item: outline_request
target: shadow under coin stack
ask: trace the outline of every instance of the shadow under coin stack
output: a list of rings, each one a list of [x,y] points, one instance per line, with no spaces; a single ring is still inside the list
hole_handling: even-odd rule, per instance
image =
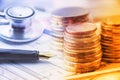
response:
[[[75,23],[82,22],[80,23],[88,21],[88,10],[78,7],[66,7],[68,8],[63,8],[53,11],[52,13],[51,22],[50,20],[51,24],[52,36],[51,46],[52,50],[56,52],[56,51],[61,53],[62,51],[63,53],[63,40],[64,34],[63,34],[65,29],[67,26],[72,24]]]
[[[120,16],[111,16],[107,18],[103,21],[101,28],[102,28],[101,39],[101,41],[103,53],[103,61],[110,62],[118,62],[119,64],[120,60]]]
[[[80,23],[74,24],[67,27],[64,33],[65,34],[64,37],[64,46],[65,62],[65,67],[68,71],[72,72],[81,73],[93,71],[99,68],[100,66],[100,65],[102,54],[100,42],[100,37],[96,35],[96,31],[97,29],[95,25],[91,23],[85,22],[87,23],[82,23],[82,24]]]

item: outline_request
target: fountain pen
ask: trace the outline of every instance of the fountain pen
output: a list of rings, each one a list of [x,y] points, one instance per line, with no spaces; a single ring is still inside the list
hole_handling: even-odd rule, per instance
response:
[[[44,54],[44,51],[41,55],[39,51],[35,50],[27,50],[13,49],[1,49],[0,47],[0,61],[3,60],[16,61],[38,61],[40,57],[48,58],[51,56],[49,55]]]

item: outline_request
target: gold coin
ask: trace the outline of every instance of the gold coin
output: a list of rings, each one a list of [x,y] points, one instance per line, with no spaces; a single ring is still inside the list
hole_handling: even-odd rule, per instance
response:
[[[63,33],[59,34],[60,33],[57,34],[53,32],[51,33],[52,37],[58,37],[63,38],[64,37]]]
[[[54,41],[63,43],[64,42],[63,38],[57,37],[51,37],[51,40]]]
[[[110,16],[106,18],[103,22],[103,23],[107,25],[111,25],[115,26],[120,25],[120,16],[118,15],[113,15],[115,16]]]
[[[102,57],[102,53],[100,53],[96,55],[90,55],[88,56],[86,55],[82,57],[81,55],[82,58],[77,57],[73,57],[66,55],[64,55],[64,58],[69,61],[71,62],[82,63],[91,62],[98,59]]]
[[[61,8],[53,11],[52,13],[52,17],[59,19],[65,20],[73,17],[77,17],[82,16],[80,17],[84,16],[87,17],[89,13],[87,9],[82,8],[78,7],[67,7],[65,8]]]
[[[97,29],[96,25],[95,25],[91,23],[86,23],[80,24],[82,23],[77,23],[72,25],[71,25],[67,27],[66,28],[66,32],[70,34],[78,34],[76,35],[80,34],[78,35],[90,34],[96,31]]]
[[[71,62],[67,60],[64,60],[65,64],[71,67],[76,68],[90,68],[97,65],[100,65],[101,61],[101,58],[98,58],[97,60],[90,62],[83,63],[79,63]]]
[[[93,49],[99,46],[100,46],[100,42],[99,41],[97,42],[82,43],[69,43],[64,41],[64,47],[68,49],[77,50],[82,50],[80,49],[84,50],[89,49]],[[95,43],[96,43],[96,44],[95,45]],[[72,44],[73,44],[73,45],[72,46]],[[79,45],[78,46],[78,44],[79,44]]]
[[[102,53],[102,50],[90,52],[86,53],[88,52],[85,53],[85,52],[76,53],[70,52],[64,50],[64,54],[75,58],[80,58],[84,56],[91,56],[91,55],[95,56]]]
[[[66,51],[66,52],[70,53],[68,52],[74,53],[72,52],[77,53],[87,53],[87,50],[90,54],[91,52],[95,52],[98,51],[94,49],[97,49],[100,45],[93,47],[94,46],[88,47],[82,47],[84,48],[79,47],[75,48],[71,47],[66,47],[64,44],[64,48]],[[117,51],[117,50],[116,49],[116,51]]]
[[[119,63],[120,62],[120,58],[116,59],[110,58],[104,58],[103,56],[102,60],[106,62],[115,63]]]
[[[87,67],[85,68],[74,68],[66,65],[64,66],[65,70],[66,70],[70,72],[79,73],[83,73],[90,72],[94,71],[98,69],[100,65],[92,66],[92,67],[88,69]]]
[[[116,59],[120,58],[120,54],[112,53],[103,53],[103,57],[106,58],[111,58],[109,59],[113,58],[111,59]]]
[[[101,50],[101,46],[98,46],[98,47],[91,49],[86,50],[88,49],[84,50],[80,49],[82,50],[74,50],[68,49],[64,47],[64,51],[66,51],[68,53],[74,53],[72,54],[76,53],[74,54],[79,53],[84,53],[84,54],[88,53],[86,54],[90,53],[90,55],[92,51],[92,53],[100,50]]]
[[[70,34],[66,32],[66,30],[64,31],[64,35],[69,37],[76,38],[88,38],[93,36],[97,34],[94,32],[90,34],[83,35],[79,35],[75,34],[74,36],[74,34]]]

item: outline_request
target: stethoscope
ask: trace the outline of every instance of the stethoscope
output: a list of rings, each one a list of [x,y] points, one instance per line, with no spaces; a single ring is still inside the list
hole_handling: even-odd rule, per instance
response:
[[[43,28],[40,24],[40,22],[36,22],[34,19],[35,14],[35,10],[33,8],[26,6],[13,6],[11,7],[10,7],[6,9],[5,9],[4,13],[0,13],[0,36],[3,40],[4,39],[8,41],[15,42],[27,42],[35,40],[39,38],[43,32],[44,29]]]

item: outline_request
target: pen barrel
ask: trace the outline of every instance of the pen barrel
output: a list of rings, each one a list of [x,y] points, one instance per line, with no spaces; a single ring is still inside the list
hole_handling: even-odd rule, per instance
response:
[[[35,61],[39,60],[39,51],[33,50],[24,50],[10,49],[0,49],[0,60],[4,60],[17,61]]]

